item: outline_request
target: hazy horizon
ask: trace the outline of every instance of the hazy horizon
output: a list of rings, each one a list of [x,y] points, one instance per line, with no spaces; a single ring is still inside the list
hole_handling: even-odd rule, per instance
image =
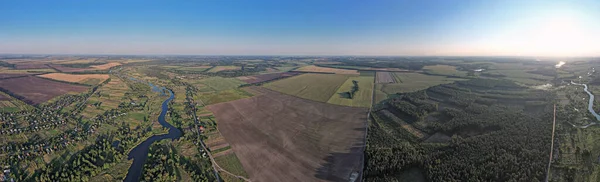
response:
[[[60,54],[153,55],[240,55],[254,56],[269,55],[292,56],[494,56],[557,57],[600,57],[600,24],[596,20],[600,15],[600,2],[586,0],[565,2],[557,1],[512,1],[488,1],[385,1],[374,2],[354,1],[313,1],[291,2],[269,1],[208,1],[198,2],[176,1],[107,1],[91,2],[69,1],[0,1],[0,54]]]

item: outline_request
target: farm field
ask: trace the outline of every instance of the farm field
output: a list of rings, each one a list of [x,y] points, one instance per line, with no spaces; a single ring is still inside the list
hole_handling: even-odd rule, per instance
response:
[[[347,180],[351,173],[360,170],[362,158],[362,148],[357,146],[364,144],[363,137],[366,118],[366,109],[360,108],[339,106],[307,100],[283,94],[259,87],[252,87],[258,92],[264,92],[262,95],[240,100],[207,106],[215,115],[219,123],[218,128],[236,154],[248,175],[252,181],[308,181]]]
[[[300,74],[301,73],[293,72],[286,72],[284,73],[275,73],[258,75],[248,76],[236,77],[239,79],[249,84],[252,84],[264,82],[277,79],[285,78],[293,76]]]
[[[121,63],[115,62],[110,62],[112,63],[108,63],[100,65],[94,65],[89,67],[92,68],[93,68],[97,70],[105,70],[113,67],[122,65]]]
[[[239,70],[242,68],[238,66],[215,66],[215,67],[207,71],[213,73],[214,73],[222,71],[231,70]]]
[[[76,74],[56,73],[51,73],[47,74],[39,75],[41,77],[56,80],[70,82],[84,84],[91,85],[95,85],[103,82],[109,78],[109,75],[105,74]]]
[[[445,65],[441,65],[437,64],[439,65],[424,66],[423,69],[425,72],[438,75],[443,75],[452,76],[463,77],[467,76],[467,72],[463,71],[459,71],[455,66]]]
[[[297,69],[294,71],[304,72],[323,73],[342,74],[353,75],[357,75],[360,73],[356,70],[339,69],[335,68],[321,67],[313,65],[308,65],[310,66],[305,66]]]
[[[0,73],[0,79],[4,79],[17,77],[21,77],[30,75],[31,74],[21,73]]]
[[[322,74],[309,73],[271,82],[264,84],[264,87],[273,90],[287,94],[296,96],[312,100],[323,102],[327,102],[334,94],[337,95],[336,93],[339,87],[348,79],[349,75],[327,74]]]
[[[463,80],[464,79],[449,78],[442,76],[434,76],[417,73],[400,73],[398,72],[393,74],[396,76],[396,80],[399,80],[399,83],[387,84],[381,84],[380,90],[385,93],[388,94],[402,93],[411,92],[424,89],[433,86],[447,83],[451,83],[455,81]]]
[[[110,81],[98,89],[94,95],[90,96],[87,102],[90,106],[86,107],[83,113],[90,117],[104,112],[114,108],[117,108],[120,103],[124,101],[125,92],[129,91],[129,86],[119,78],[111,75]],[[94,104],[98,106],[91,106]]]
[[[237,89],[232,89],[228,90],[223,90],[211,92],[201,92],[197,93],[197,98],[201,99],[205,104],[214,104],[224,102],[246,98],[252,96],[252,94],[248,93],[243,90]]]
[[[237,88],[241,85],[246,83],[242,81],[235,78],[212,77],[208,78],[203,79],[201,80],[191,82],[195,84],[200,84],[202,85],[198,87],[203,87],[208,90],[205,91],[219,91],[233,89]],[[200,90],[203,91],[205,90]]]
[[[360,76],[358,77],[349,77],[344,83],[337,91],[336,94],[332,95],[330,99],[326,102],[332,104],[348,106],[357,107],[370,107],[372,102],[372,93],[374,77],[370,76]],[[352,99],[346,98],[342,96],[342,93],[347,92],[351,90],[353,86],[353,81],[357,81],[359,88],[357,92],[354,95]]]
[[[194,66],[190,67],[182,67],[176,68],[176,70],[187,71],[202,72],[207,70],[213,67],[211,66]]]
[[[396,77],[390,72],[386,72],[378,71],[377,73],[376,71],[377,77],[376,83],[396,83]]]
[[[69,93],[77,93],[86,91],[89,87],[75,85],[71,84],[58,82],[40,78],[33,76],[29,76],[27,77],[21,77],[17,78],[7,79],[0,80],[0,88],[22,97],[30,104],[38,104],[49,100],[57,96],[63,95]]]
[[[49,67],[47,65],[39,63],[17,63],[19,64],[15,64],[15,69],[48,69]]]

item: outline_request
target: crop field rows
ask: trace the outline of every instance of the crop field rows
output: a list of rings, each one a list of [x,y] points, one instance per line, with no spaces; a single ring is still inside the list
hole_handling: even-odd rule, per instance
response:
[[[400,81],[396,81],[396,78],[393,73],[389,72],[385,72],[379,71],[375,73],[377,74],[376,79],[377,77],[376,83],[396,83]]]

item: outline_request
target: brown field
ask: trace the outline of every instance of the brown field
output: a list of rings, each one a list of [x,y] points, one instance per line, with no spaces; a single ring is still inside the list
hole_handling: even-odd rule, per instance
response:
[[[378,71],[376,74],[376,83],[396,83],[396,81],[394,75],[391,74],[393,73],[388,72],[384,72]]]
[[[77,92],[81,92],[85,91],[89,88],[84,86],[79,86],[66,83],[58,82],[32,76],[24,77],[6,79],[0,80],[0,88],[8,91],[16,95],[23,97],[25,102],[29,104],[37,104],[42,103],[51,99],[57,96],[63,95],[68,93]]]
[[[247,83],[251,84],[264,82],[277,79],[285,78],[293,76],[300,74],[301,73],[295,72],[287,72],[283,73],[276,73],[259,75],[249,76],[245,76],[239,77],[237,78]]]
[[[105,74],[76,74],[56,73],[48,73],[50,74],[38,75],[41,77],[57,80],[76,83],[89,84],[91,85],[98,84],[104,81],[109,78],[109,75]]]
[[[17,63],[19,64],[15,64],[15,69],[43,69],[50,68],[47,65],[38,63]]]
[[[20,77],[29,75],[29,74],[13,73],[0,73],[0,79],[5,79],[9,78]]]
[[[215,67],[207,71],[210,72],[217,72],[229,70],[239,70],[242,68],[238,66],[215,66]]]
[[[94,68],[98,70],[105,70],[116,66],[123,65],[120,63],[116,62],[112,62],[110,63],[103,64],[101,65],[97,65],[91,66],[89,67]]]
[[[218,129],[232,147],[252,181],[348,181],[352,172],[360,172],[362,164],[366,116],[367,109],[351,107],[340,106],[317,102],[283,94],[260,87],[251,87],[257,92],[263,92],[259,96],[223,103],[208,106],[219,122]]]
[[[321,67],[313,65],[308,65],[310,66],[305,66],[300,68],[294,71],[305,72],[326,73],[341,74],[359,75],[359,73],[357,70],[353,70],[341,69],[333,68]]]

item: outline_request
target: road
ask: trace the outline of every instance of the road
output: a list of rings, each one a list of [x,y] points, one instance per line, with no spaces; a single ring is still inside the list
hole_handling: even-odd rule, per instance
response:
[[[549,178],[551,165],[553,152],[554,146],[553,147],[554,143],[555,126],[556,122],[556,104],[554,105],[553,118],[553,123],[551,139],[551,145],[549,159],[546,174],[545,182],[548,182]]]

